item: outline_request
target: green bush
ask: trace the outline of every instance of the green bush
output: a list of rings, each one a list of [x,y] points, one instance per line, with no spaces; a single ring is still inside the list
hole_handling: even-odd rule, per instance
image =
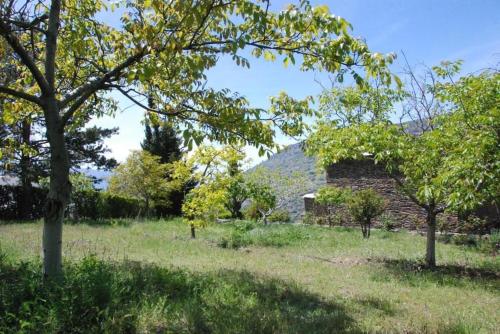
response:
[[[473,246],[477,246],[478,240],[477,242],[477,237],[473,235],[464,235],[461,234],[457,235],[453,235],[450,240],[452,244],[458,245]]]
[[[381,225],[384,230],[389,231],[393,230],[397,225],[397,222],[395,217],[389,213],[385,213],[381,215],[379,219]]]
[[[260,214],[258,210],[258,206],[253,202],[250,202],[249,204],[245,206],[242,210],[243,215],[245,219],[250,220],[257,221],[259,218],[260,220]]]
[[[280,210],[275,210],[270,216],[269,214],[268,221],[271,222],[284,222],[286,223],[291,221],[291,219],[290,215],[288,211],[284,209],[278,209]]]
[[[327,206],[337,206],[346,203],[352,194],[351,190],[343,188],[328,185],[320,188],[317,192],[315,199],[315,201],[319,204]]]
[[[479,251],[490,254],[497,254],[500,249],[500,230],[492,230],[492,233],[488,235],[484,235],[460,234],[455,235],[447,234],[441,234],[438,238],[439,241],[446,244],[449,243],[461,246],[473,247]]]
[[[484,219],[481,218],[474,215],[470,215],[461,221],[459,226],[461,232],[469,234],[484,234],[489,233],[491,229],[493,224]]]
[[[316,224],[316,218],[314,214],[310,212],[306,212],[302,218],[302,223],[308,225],[312,225]]]
[[[481,241],[479,245],[480,250],[486,253],[491,253],[495,254],[499,252],[500,250],[500,230],[494,229],[492,231],[490,235],[488,235],[481,239]]]
[[[145,209],[141,201],[137,199],[106,193],[102,193],[101,198],[99,212],[99,217],[104,218],[131,218],[139,216],[145,213],[144,211]]]
[[[366,190],[361,190],[354,193],[350,197],[348,201],[348,208],[349,212],[355,221],[361,224],[363,237],[368,239],[370,235],[371,221],[378,216],[383,213],[385,205],[383,198],[372,189],[364,189]]]
[[[99,209],[101,205],[101,194],[99,191],[92,189],[87,189],[73,192],[72,195],[71,201],[73,205],[72,208],[71,216],[78,219],[83,218],[95,219],[99,218]]]

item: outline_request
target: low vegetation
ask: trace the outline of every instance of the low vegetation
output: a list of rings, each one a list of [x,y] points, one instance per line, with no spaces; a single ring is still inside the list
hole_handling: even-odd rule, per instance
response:
[[[42,223],[0,224],[0,332],[125,332],[160,333],[359,333],[364,332],[493,333],[499,328],[500,310],[500,262],[493,253],[482,252],[479,247],[439,243],[437,249],[439,263],[435,270],[426,269],[422,262],[425,238],[411,233],[374,230],[369,240],[363,239],[358,229],[282,224],[263,225],[249,222],[215,224],[199,231],[196,240],[189,237],[188,226],[179,219],[137,222],[125,219],[113,222],[66,224],[63,248],[65,252],[65,279],[57,285],[43,284],[39,254]]]

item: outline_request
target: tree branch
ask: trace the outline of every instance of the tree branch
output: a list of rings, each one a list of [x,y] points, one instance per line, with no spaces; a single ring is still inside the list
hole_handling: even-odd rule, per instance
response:
[[[429,205],[424,204],[419,201],[414,195],[407,191],[406,191],[403,183],[398,177],[393,174],[395,173],[389,173],[390,177],[396,182],[398,186],[402,189],[406,196],[408,196],[414,203],[428,211],[430,209]]]
[[[50,17],[46,14],[44,14],[40,16],[33,19],[33,20],[29,22],[25,21],[13,20],[8,20],[8,22],[13,24],[21,28],[26,29],[31,29],[36,28],[37,25],[42,22],[48,19]]]
[[[41,105],[41,102],[39,98],[35,96],[19,91],[4,86],[0,86],[0,93],[8,94],[9,95],[13,97],[20,98],[38,105]]]
[[[129,94],[129,91],[124,90],[123,87],[116,85],[112,85],[110,86],[115,88],[126,97],[135,104],[140,107],[149,112],[155,113],[167,116],[175,116],[180,114],[180,112],[168,113],[159,109],[150,108],[141,102],[139,101],[134,97]]]
[[[46,48],[45,71],[45,75],[51,92],[53,95],[55,88],[55,66],[57,46],[57,41],[59,29],[60,19],[61,4],[61,0],[52,0],[51,3],[49,16],[48,29],[46,35]]]
[[[63,98],[60,104],[60,108],[63,109],[64,108],[73,101],[78,98],[82,95],[91,92],[89,96],[96,91],[106,83],[114,77],[115,77],[123,70],[134,64],[143,58],[146,54],[145,49],[140,49],[142,50],[138,53],[129,57],[125,61],[118,65],[113,69],[109,71],[99,78],[92,81],[87,84],[82,86],[72,93]]]
[[[43,93],[50,93],[50,88],[48,82],[35,63],[32,57],[28,53],[25,48],[21,45],[17,37],[11,32],[10,28],[4,21],[0,19],[0,33],[14,51],[20,58],[22,63],[29,69],[37,83]]]

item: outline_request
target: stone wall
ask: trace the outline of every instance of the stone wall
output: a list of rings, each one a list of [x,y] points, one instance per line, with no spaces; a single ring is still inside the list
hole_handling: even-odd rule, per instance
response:
[[[326,183],[338,187],[350,188],[354,191],[364,189],[371,188],[386,199],[386,214],[392,217],[397,227],[403,227],[408,229],[425,228],[425,222],[426,214],[424,210],[414,203],[405,195],[399,191],[396,182],[388,176],[387,172],[381,167],[369,160],[361,161],[355,161],[347,160],[328,167],[326,173]],[[325,213],[325,209],[310,199],[306,203],[306,210],[320,215]],[[454,216],[444,215],[440,218],[448,220],[451,225],[455,224],[457,220]],[[339,211],[343,211],[342,215],[346,214],[345,210],[339,209]],[[375,221],[375,226],[379,225],[379,221]]]

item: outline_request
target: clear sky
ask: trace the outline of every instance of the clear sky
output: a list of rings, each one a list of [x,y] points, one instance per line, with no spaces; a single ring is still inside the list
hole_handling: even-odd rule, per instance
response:
[[[353,35],[363,37],[372,51],[382,52],[382,53],[404,51],[411,65],[423,63],[430,66],[437,64],[442,60],[464,60],[464,72],[470,72],[497,65],[500,61],[500,0],[322,0],[318,0],[312,4],[327,4],[333,14],[342,16],[353,24]],[[324,74],[302,72],[292,67],[284,68],[281,62],[271,63],[260,60],[250,59],[251,66],[250,70],[240,68],[227,59],[222,59],[215,69],[211,70],[208,76],[209,84],[215,88],[229,88],[242,94],[256,107],[267,107],[269,97],[285,91],[292,96],[298,98],[321,93],[321,86],[314,80],[327,81]],[[137,107],[131,107],[128,100],[120,99],[120,107],[126,110],[117,114],[114,118],[106,117],[91,123],[106,127],[120,127],[120,133],[107,141],[112,156],[121,162],[125,159],[130,149],[138,149],[143,138],[143,127],[140,123],[143,117],[143,111]],[[273,10],[280,10],[293,0],[271,1]],[[401,56],[391,69],[396,73],[401,69]],[[282,144],[293,143],[291,139],[281,137],[277,140]],[[249,152],[255,157],[254,151]]]

